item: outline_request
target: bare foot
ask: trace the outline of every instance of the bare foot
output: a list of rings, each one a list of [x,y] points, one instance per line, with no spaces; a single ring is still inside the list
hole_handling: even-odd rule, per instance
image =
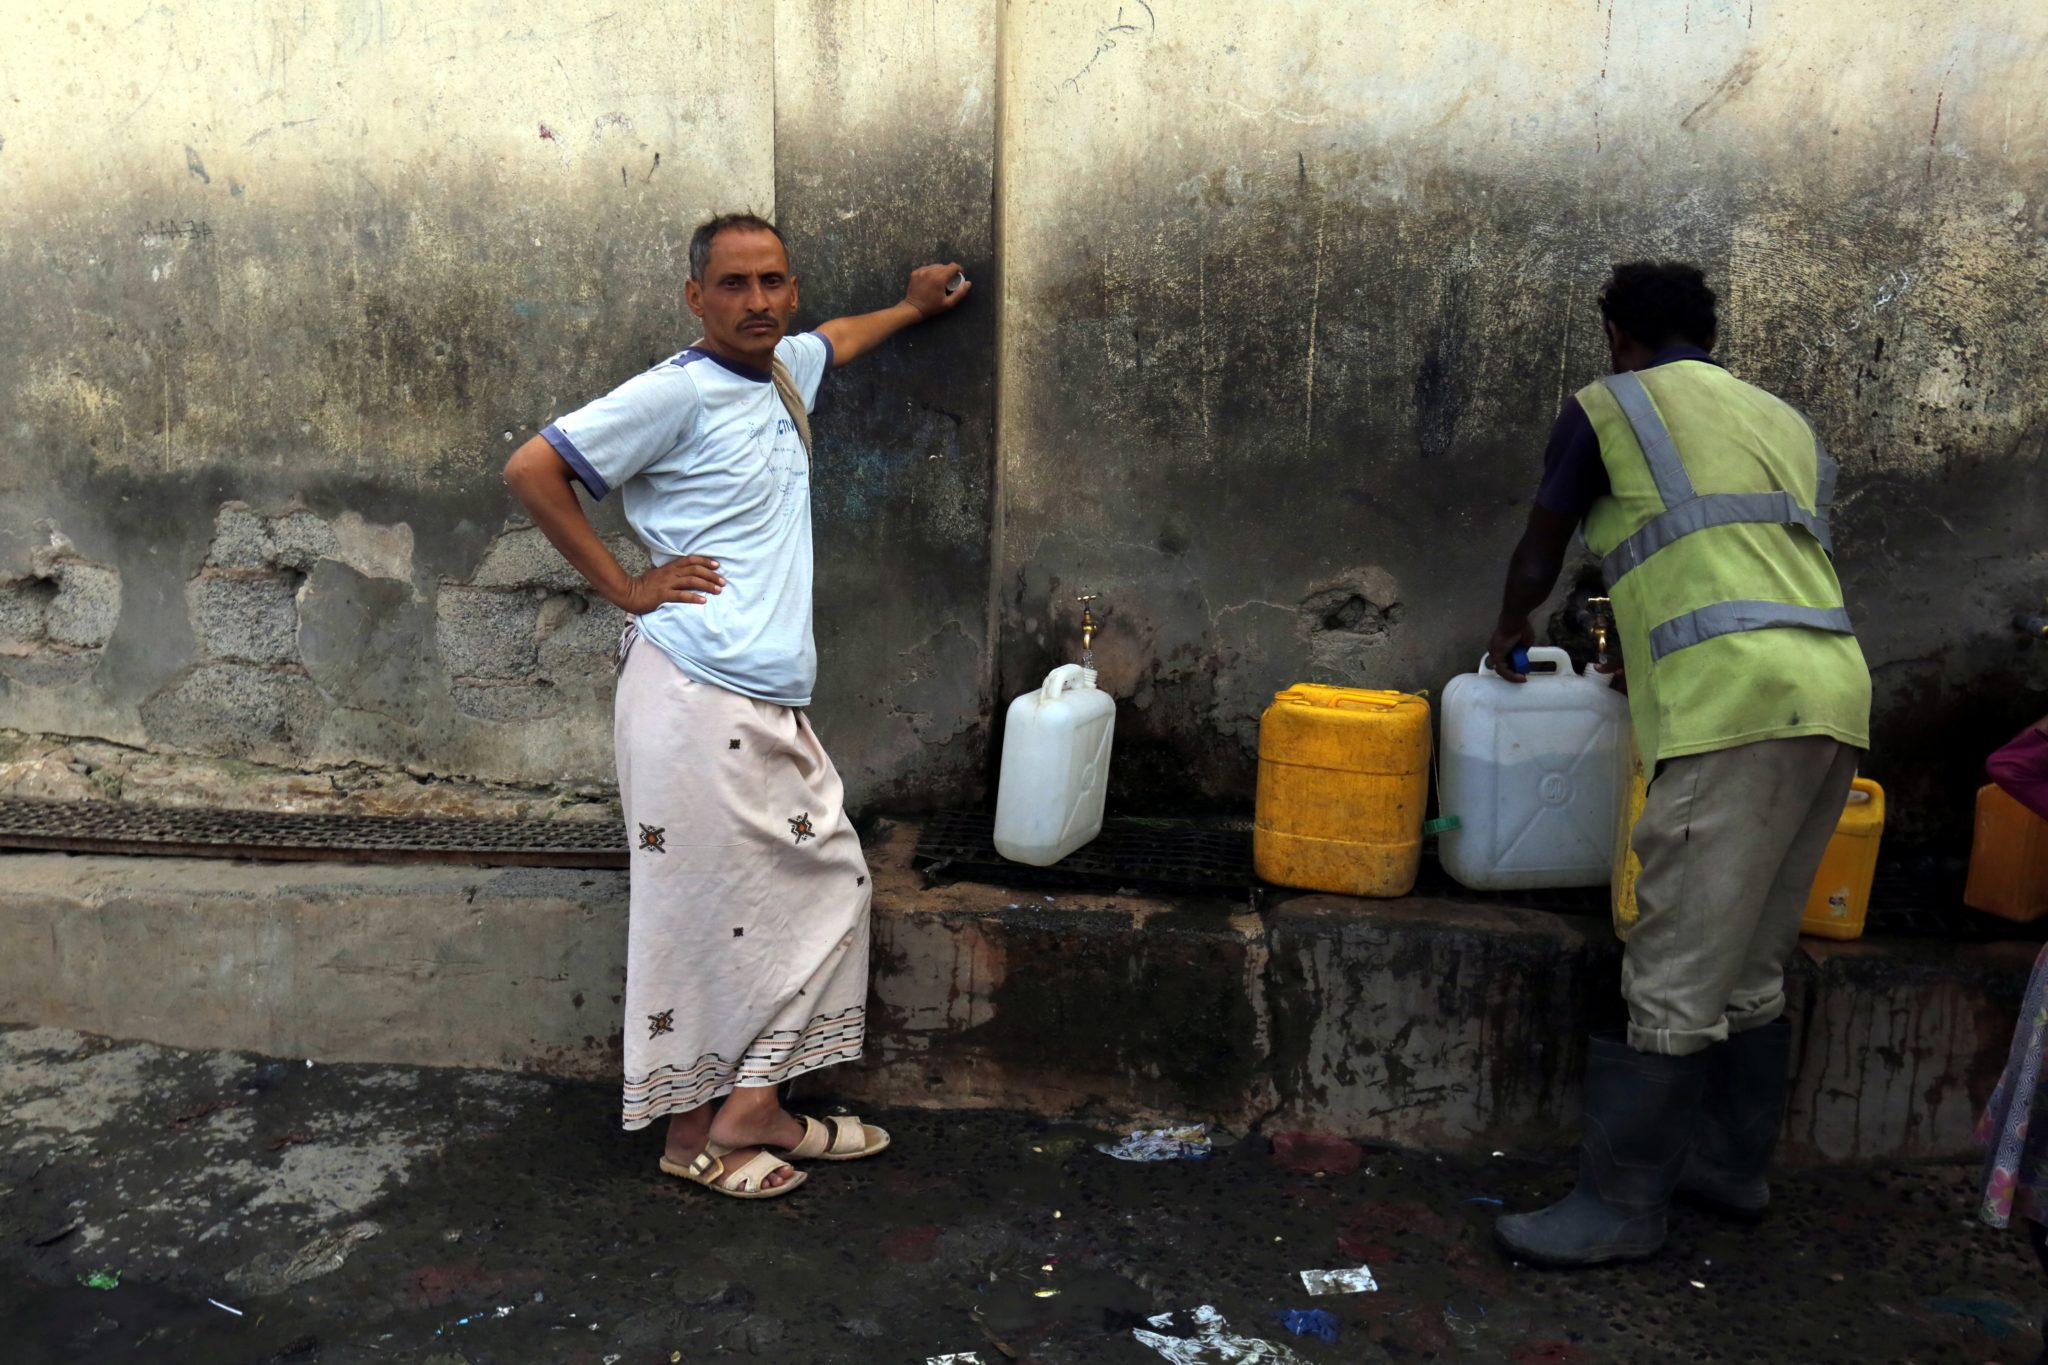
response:
[[[711,1121],[709,1105],[696,1110],[671,1116],[665,1144],[664,1157],[673,1164],[687,1167],[705,1150],[708,1143],[720,1141],[712,1135],[715,1124]],[[727,1172],[739,1170],[764,1150],[759,1144],[726,1151],[720,1158]],[[795,1168],[785,1163],[771,1172],[761,1183],[768,1188],[779,1187],[796,1176]]]
[[[805,1131],[803,1123],[778,1106],[735,1106],[730,1101],[722,1105],[709,1126],[709,1139],[721,1145],[749,1144],[755,1147],[789,1150],[802,1141]]]

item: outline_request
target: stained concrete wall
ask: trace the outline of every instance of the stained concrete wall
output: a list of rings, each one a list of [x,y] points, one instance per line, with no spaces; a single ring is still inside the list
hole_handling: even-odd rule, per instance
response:
[[[0,431],[0,727],[308,770],[388,769],[546,790],[601,787],[610,771],[602,644],[618,624],[517,520],[495,472],[510,444],[694,335],[679,295],[687,227],[714,207],[773,209],[791,230],[809,321],[890,300],[909,264],[940,254],[965,260],[979,285],[969,308],[830,380],[819,424],[819,720],[862,806],[972,801],[985,786],[995,705],[1072,649],[1077,592],[1104,592],[1103,680],[1123,699],[1115,798],[1126,809],[1245,803],[1259,709],[1294,679],[1430,688],[1477,659],[1550,416],[1602,364],[1591,296],[1614,258],[1667,252],[1701,259],[1724,294],[1729,364],[1808,409],[1845,465],[1839,560],[1879,682],[1877,753],[1900,835],[1953,835],[1981,752],[2048,704],[2048,683],[2002,622],[2042,594],[2044,332],[2034,305],[2048,281],[2047,17],[2021,0],[1954,6],[1887,0],[1839,14],[1782,0],[1352,7],[1076,0],[812,1],[642,14],[580,4],[194,7],[124,3],[23,15],[0,58]]]
[[[12,325],[0,339],[0,487],[0,726],[291,767],[379,766],[528,786],[603,784],[610,774],[607,649],[621,623],[517,516],[496,475],[507,451],[551,418],[672,352],[697,333],[680,297],[689,228],[712,210],[785,207],[810,305],[803,322],[890,302],[909,267],[944,251],[986,268],[992,254],[993,6],[935,21],[928,6],[761,6],[635,15],[597,6],[256,6],[253,11],[135,4],[24,17],[0,62],[11,103],[0,133],[0,286]],[[820,502],[821,724],[840,725],[857,787],[886,792],[982,717],[992,420],[992,306],[830,389],[823,460],[844,470]],[[849,139],[892,155],[882,127],[895,110],[943,112],[885,175],[848,158]],[[597,516],[628,563],[645,561],[608,506]],[[942,768],[978,783],[980,747],[966,744]],[[915,64],[876,64],[878,49],[916,56]]]
[[[2048,282],[2048,116],[2032,93],[2048,78],[2048,10],[2017,0],[1959,6],[1892,0],[1846,8],[1741,0],[1639,5],[1604,3],[1218,6],[1019,0],[1005,34],[1002,689],[1039,675],[1072,631],[1075,591],[1107,595],[1102,679],[1124,699],[1114,800],[1243,802],[1252,784],[1256,720],[1274,689],[1300,678],[1377,687],[1437,687],[1483,652],[1505,561],[1533,493],[1548,425],[1565,397],[1605,368],[1593,296],[1615,259],[1672,254],[1700,260],[1723,296],[1727,363],[1808,410],[1844,466],[1838,560],[1879,686],[1873,773],[1892,788],[1895,833],[1956,829],[1985,751],[2048,707],[2048,672],[2011,637],[2007,618],[2046,593],[2048,349],[2038,303]]]
[[[591,778],[609,765],[602,644],[618,623],[529,531],[518,530],[496,471],[509,449],[550,417],[674,350],[688,324],[678,290],[689,223],[717,205],[772,204],[772,16],[745,6],[697,15],[474,4],[184,6],[123,3],[20,15],[0,62],[8,97],[0,158],[0,288],[11,324],[0,338],[0,424],[10,437],[0,468],[0,574],[14,576],[7,601],[49,599],[47,643],[30,629],[0,659],[0,724],[293,765],[367,763],[534,783]],[[65,604],[90,595],[89,626],[59,636]]]
[[[814,518],[820,564],[815,603],[821,678],[815,715],[857,802],[901,809],[972,799],[982,783],[989,736],[989,586],[995,462],[995,356],[1000,283],[994,253],[998,0],[783,1],[776,6],[776,196],[780,223],[799,245],[805,278],[821,282],[840,311],[898,299],[909,269],[928,261],[958,260],[977,283],[961,312],[898,336],[887,349],[831,375],[818,422]]]

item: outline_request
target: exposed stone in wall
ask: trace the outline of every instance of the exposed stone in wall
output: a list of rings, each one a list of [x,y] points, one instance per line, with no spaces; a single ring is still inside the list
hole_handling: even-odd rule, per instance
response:
[[[609,658],[626,615],[597,597],[536,528],[520,526],[495,539],[475,573],[465,582],[442,582],[436,604],[436,646],[451,683],[456,707],[467,715],[491,721],[526,721],[555,715],[563,703],[560,684],[600,680],[610,667]],[[641,572],[649,562],[642,548],[628,536],[613,536],[606,542],[628,571]]]
[[[121,578],[117,569],[85,560],[59,531],[45,524],[46,543],[34,553],[29,575],[0,581],[0,673],[12,681],[55,688],[81,681],[95,670],[118,622],[121,608]]]
[[[318,691],[300,668],[210,662],[196,667],[141,707],[142,717],[152,737],[178,746],[232,755],[304,751],[315,733],[325,708]]]
[[[309,568],[339,546],[327,522],[300,509],[268,517],[232,500],[218,510],[212,543],[200,572],[186,585],[186,602],[200,657],[192,668],[142,706],[142,718],[151,735],[176,746],[232,754],[272,751],[304,752],[316,732],[327,705],[299,657],[297,594]]]
[[[1308,646],[1309,681],[1346,683],[1365,675],[1368,654],[1386,647],[1403,611],[1393,577],[1381,568],[1364,568],[1313,584],[1299,607],[1297,630]]]
[[[269,574],[249,578],[208,573],[195,580],[187,590],[194,628],[210,655],[218,658],[256,664],[296,664],[298,619],[296,596],[300,574]]]

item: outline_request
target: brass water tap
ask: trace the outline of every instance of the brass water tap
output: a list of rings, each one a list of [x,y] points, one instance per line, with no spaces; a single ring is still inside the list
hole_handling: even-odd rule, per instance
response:
[[[1092,609],[1089,604],[1098,599],[1099,594],[1079,595],[1075,600],[1083,605],[1084,609],[1081,623],[1084,655],[1092,651],[1092,639],[1097,630],[1097,624],[1092,614]]]
[[[1609,661],[1609,640],[1612,618],[1611,596],[1594,596],[1586,599],[1587,604],[1593,611],[1591,626],[1598,655],[1598,662],[1604,665]]]

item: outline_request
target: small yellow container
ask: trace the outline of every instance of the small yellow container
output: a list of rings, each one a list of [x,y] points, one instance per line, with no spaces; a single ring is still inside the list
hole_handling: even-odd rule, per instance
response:
[[[2029,922],[2048,914],[2048,823],[1994,784],[1981,787],[1977,797],[1974,836],[1964,900],[1970,907],[2019,922]]]
[[[1431,753],[1430,707],[1424,698],[1411,694],[1300,684],[1278,693],[1261,720],[1253,863],[1258,876],[1278,885],[1361,896],[1394,897],[1413,889],[1419,866]]]
[[[1861,935],[1867,915],[1885,816],[1884,793],[1875,780],[1856,778],[1843,812],[1820,865],[1800,924],[1801,933],[1835,939],[1854,939]],[[1611,913],[1617,937],[1626,940],[1637,919],[1636,885],[1642,868],[1632,846],[1632,832],[1646,801],[1646,788],[1639,762],[1635,768],[1617,831],[1615,867],[1610,884]]]
[[[1623,941],[1627,940],[1637,918],[1636,888],[1641,872],[1641,864],[1632,847],[1632,833],[1646,803],[1646,784],[1639,756],[1635,755],[1631,745],[1631,776],[1626,794],[1618,809],[1614,862],[1610,882],[1610,908],[1616,936]]]
[[[1856,778],[1835,833],[1828,845],[1811,890],[1800,927],[1803,934],[1842,940],[1860,938],[1866,920],[1885,819],[1885,803],[1882,788],[1873,780]]]

